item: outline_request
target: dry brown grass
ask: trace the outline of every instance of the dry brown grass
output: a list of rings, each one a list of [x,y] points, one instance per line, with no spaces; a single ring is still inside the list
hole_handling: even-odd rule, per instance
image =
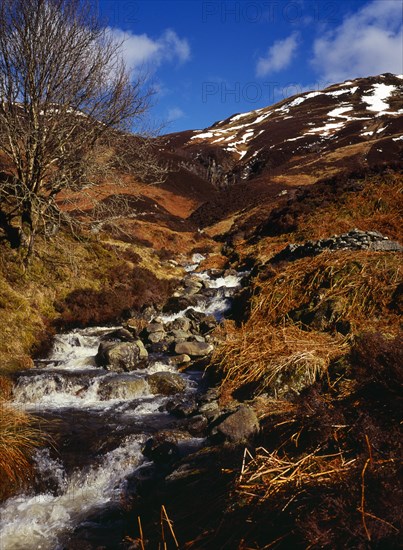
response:
[[[233,322],[227,321],[216,333],[221,341],[213,354],[212,363],[223,374],[222,393],[224,398],[240,388],[252,385],[256,393],[267,391],[278,398],[290,394],[297,393],[323,375],[332,359],[346,352],[346,345],[343,339],[318,332],[308,333],[295,326],[279,328],[272,325],[262,317],[258,323],[255,316],[254,321],[250,320],[238,329]]]
[[[37,447],[44,443],[45,438],[42,432],[34,427],[35,419],[22,411],[17,410],[8,402],[4,399],[0,399],[0,500],[5,498],[27,483],[31,477],[32,473],[32,465],[31,460],[32,454]]]
[[[298,459],[281,456],[277,451],[271,452],[260,446],[256,451],[256,456],[249,455],[250,460],[243,466],[237,485],[237,491],[243,495],[261,500],[265,500],[274,496],[281,491],[285,491],[294,496],[302,486],[307,489],[308,484],[328,481],[334,478],[345,475],[355,460],[346,461],[341,453],[328,455],[320,454],[318,450],[308,454]]]
[[[255,296],[252,309],[251,322],[263,318],[272,323],[281,323],[286,321],[290,312],[314,299],[320,302],[327,300],[336,300],[338,305],[337,316],[352,322],[354,332],[367,327],[370,321],[374,328],[389,327],[398,323],[398,319],[390,310],[394,294],[401,281],[401,259],[400,254],[359,251],[340,251],[338,252],[325,252],[314,258],[305,258],[276,268],[268,280],[260,284],[260,292]]]
[[[399,331],[399,316],[392,308],[395,294],[401,280],[401,267],[399,255],[387,253],[342,251],[334,253],[324,253],[315,258],[307,258],[273,268],[269,266],[263,281],[255,280],[250,315],[246,322],[238,327],[232,322],[227,322],[215,332],[219,342],[211,361],[223,377],[222,389],[225,398],[242,388],[248,387],[258,393],[266,391],[278,398],[298,393],[323,375],[331,361],[347,353],[355,335],[371,326],[372,330],[380,330],[392,335]],[[331,322],[326,330],[293,322],[293,312],[306,308],[320,313],[319,307],[331,302],[333,308]],[[336,331],[339,322],[347,322],[350,330],[346,338]]]
[[[365,230],[378,230],[390,238],[398,240],[402,238],[403,192],[403,177],[400,173],[389,173],[391,174],[372,175],[362,182],[364,190],[354,193],[348,193],[337,201],[324,207],[312,209],[309,214],[301,218],[298,229],[293,236],[298,241],[309,239],[319,239],[346,232],[355,227]]]

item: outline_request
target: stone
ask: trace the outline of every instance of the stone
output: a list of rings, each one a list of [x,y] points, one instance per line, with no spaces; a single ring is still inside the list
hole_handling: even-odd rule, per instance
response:
[[[202,336],[197,334],[192,337],[192,339],[193,341],[201,343],[205,342],[205,338]]]
[[[123,374],[115,377],[103,380],[98,391],[99,395],[104,399],[114,399],[118,398],[125,399],[132,399],[136,397],[147,393],[148,387],[146,380],[142,377],[135,378],[131,375]]]
[[[121,341],[131,342],[135,341],[135,338],[132,332],[124,328],[120,328],[104,335],[101,340],[104,341],[110,341],[114,340]]]
[[[203,287],[203,283],[198,279],[190,279],[186,281],[185,282],[185,293],[190,295],[197,294]]]
[[[154,332],[149,334],[148,337],[148,341],[151,343],[158,343],[162,341],[166,335],[166,333],[162,331],[160,332]]]
[[[318,254],[322,252],[326,249],[335,250],[365,250],[402,252],[403,248],[398,242],[389,241],[387,237],[376,231],[369,231],[367,232],[355,229],[341,235],[334,235],[333,237],[316,241],[308,241],[301,245],[291,244],[288,245],[269,261],[276,262],[281,260],[292,261],[301,258]]]
[[[179,450],[176,439],[173,435],[161,433],[146,441],[145,446],[142,451],[145,456],[153,461],[155,464],[166,465],[170,464],[178,460],[179,456]]]
[[[145,367],[148,356],[148,353],[140,339],[134,342],[121,342],[119,343],[107,341],[100,343],[97,354],[95,358],[96,364],[115,372],[126,372]]]
[[[201,323],[205,318],[206,316],[207,315],[202,312],[198,312],[192,308],[187,311],[186,312],[186,317],[197,323]]]
[[[243,404],[237,411],[229,415],[220,423],[216,427],[214,431],[226,440],[232,443],[246,443],[254,437],[259,432],[259,421],[253,409]]]
[[[154,323],[150,323],[145,329],[148,334],[151,334],[157,332],[165,332],[164,327],[165,326],[161,323],[153,322]]]
[[[187,340],[187,339],[191,338],[192,334],[190,332],[179,329],[177,330],[170,331],[173,337],[175,342]]]
[[[165,325],[165,329],[168,333],[169,332],[176,330],[182,330],[187,332],[191,329],[191,324],[190,320],[186,317],[180,317],[170,322]]]
[[[191,357],[202,357],[210,354],[213,350],[213,345],[203,342],[184,342],[176,344],[175,349],[175,353],[179,355],[184,354],[188,355]]]
[[[403,247],[397,242],[386,240],[382,241],[371,242],[370,246],[370,250],[379,251],[392,251],[401,252],[403,251]]]
[[[182,365],[191,362],[191,359],[189,355],[185,354],[181,354],[181,355],[174,356],[170,358],[170,363],[173,365]]]
[[[177,393],[183,392],[186,388],[186,382],[179,374],[165,371],[161,372],[154,373],[148,376],[147,379],[148,384],[152,393],[156,394],[169,395],[173,395]]]
[[[211,332],[217,325],[217,321],[214,315],[206,315],[203,320],[200,324],[200,331],[202,334],[206,334],[207,332]]]
[[[163,308],[163,313],[178,313],[178,312],[197,305],[199,301],[195,294],[192,296],[180,296],[176,297],[174,296],[169,299],[166,303]]]
[[[196,399],[194,395],[190,396],[183,396],[179,395],[169,401],[166,406],[166,411],[178,418],[185,418],[190,416],[197,412],[197,404]]]

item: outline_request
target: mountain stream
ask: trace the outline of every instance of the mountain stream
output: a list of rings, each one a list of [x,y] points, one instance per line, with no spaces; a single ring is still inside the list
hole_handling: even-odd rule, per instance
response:
[[[177,372],[166,354],[150,354],[147,368],[123,374],[109,371],[96,365],[95,358],[102,337],[120,327],[93,327],[73,330],[55,337],[52,351],[46,359],[38,360],[34,369],[19,374],[14,396],[14,405],[35,415],[52,435],[52,443],[35,454],[35,482],[31,492],[20,494],[5,501],[0,508],[0,550],[62,550],[72,531],[84,523],[91,514],[104,506],[119,502],[127,477],[135,475],[150,461],[141,453],[145,443],[157,431],[175,427],[179,421],[164,409],[169,397],[152,393],[146,379],[153,373],[166,371]],[[193,273],[203,257],[195,255],[186,270],[201,281],[208,290],[204,300],[193,310],[214,315],[219,321],[229,308],[231,297],[241,281],[243,273],[212,277],[209,272]],[[202,377],[200,372],[188,370],[182,376],[186,383],[185,396],[200,391]],[[165,323],[186,315],[186,309],[175,314],[160,315],[158,320]],[[180,443],[191,449],[201,447],[203,438],[191,438]]]

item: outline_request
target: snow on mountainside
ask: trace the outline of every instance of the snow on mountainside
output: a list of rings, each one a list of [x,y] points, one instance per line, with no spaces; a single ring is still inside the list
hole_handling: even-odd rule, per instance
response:
[[[360,86],[348,81],[340,85],[333,86],[321,92],[310,92],[285,101],[272,107],[268,107],[254,111],[236,115],[225,121],[216,124],[209,130],[195,133],[190,140],[208,140],[211,144],[219,143],[226,151],[236,152],[240,160],[249,153],[251,145],[255,139],[268,129],[262,124],[270,118],[272,122],[280,122],[294,118],[300,120],[299,135],[283,141],[296,141],[312,135],[322,138],[335,137],[337,133],[351,122],[358,121],[363,123],[363,130],[369,126],[368,121],[381,117],[397,117],[403,114],[403,82],[388,85],[384,83],[364,83]],[[318,121],[306,121],[305,116],[318,108],[320,104],[321,108],[317,113]],[[391,80],[403,80],[403,75],[391,76],[382,75],[380,78]],[[401,104],[398,109],[396,104],[400,99]],[[290,123],[290,132],[295,131]],[[373,135],[370,130],[364,135]],[[386,126],[376,131],[380,133]]]
[[[188,169],[221,188],[237,183],[281,184],[286,186],[314,183],[318,178],[332,175],[343,169],[353,169],[400,161],[403,147],[403,75],[384,74],[379,76],[352,80],[331,86],[321,91],[307,92],[282,101],[275,105],[244,113],[234,115],[203,130],[166,135],[164,151],[184,158]]]

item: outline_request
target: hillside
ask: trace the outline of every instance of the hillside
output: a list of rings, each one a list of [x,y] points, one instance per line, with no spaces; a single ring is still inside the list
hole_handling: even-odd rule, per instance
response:
[[[401,162],[403,145],[401,138],[403,119],[403,77],[387,74],[374,77],[362,78],[331,86],[324,90],[304,93],[259,110],[235,115],[204,130],[167,135],[164,150],[183,157],[188,169],[212,183],[216,188],[229,191],[216,200],[207,197],[209,203],[192,217],[201,227],[208,225],[238,208],[273,200],[278,193],[292,193],[294,189],[343,172],[352,172],[381,165]]]

